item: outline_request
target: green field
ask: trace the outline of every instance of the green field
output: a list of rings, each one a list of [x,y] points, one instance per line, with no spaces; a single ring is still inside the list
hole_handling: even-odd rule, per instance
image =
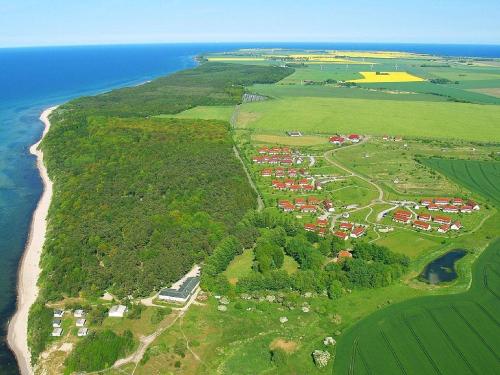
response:
[[[334,374],[493,374],[498,373],[500,338],[500,326],[497,314],[500,304],[500,239],[488,247],[473,267],[473,285],[468,292],[456,295],[422,297],[398,304],[376,312],[348,330],[339,342],[334,369]]]
[[[193,119],[218,120],[229,121],[234,111],[234,106],[198,106],[191,109],[173,115],[169,114],[155,116],[162,118],[172,118]]]
[[[337,132],[355,132],[375,135],[390,134],[416,137],[461,139],[475,141],[488,141],[500,139],[500,129],[497,124],[500,113],[500,106],[436,102],[371,100],[360,99],[292,97],[280,100],[274,100],[242,105],[238,123],[239,127],[270,131],[282,132],[290,129],[329,134]]]
[[[494,161],[457,160],[447,159],[431,158],[433,159],[423,159],[422,162],[426,165],[438,171],[458,183],[463,185],[472,191],[488,199],[495,205],[500,206],[500,162]]]

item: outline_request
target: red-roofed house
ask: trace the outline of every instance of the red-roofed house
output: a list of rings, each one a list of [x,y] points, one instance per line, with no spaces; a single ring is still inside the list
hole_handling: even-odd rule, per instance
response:
[[[468,200],[467,203],[467,205],[472,206],[473,210],[480,210],[480,206],[474,201],[472,200]]]
[[[334,237],[335,236],[339,238],[344,241],[348,239],[349,235],[345,232],[341,231],[337,231],[334,233]]]
[[[329,142],[333,144],[340,145],[344,143],[345,142],[345,138],[340,136],[332,136],[331,138],[330,136]]]
[[[321,237],[325,237],[327,233],[327,229],[325,228],[319,228],[318,233],[319,236]]]
[[[462,227],[461,223],[458,221],[454,222],[451,226],[451,229],[457,231],[461,229]]]
[[[273,182],[273,185],[272,185],[274,189],[279,190],[286,190],[287,187],[286,187],[285,183],[279,182]]]
[[[271,177],[272,175],[272,169],[263,169],[261,172],[261,176],[264,177]]]
[[[438,228],[438,232],[441,233],[447,233],[450,229],[450,225],[448,224],[444,224],[442,225]]]
[[[423,200],[422,198],[420,202],[422,206],[428,206],[432,204],[433,203],[432,199],[428,198],[424,198]]]
[[[305,205],[306,203],[306,202],[305,198],[296,198],[295,201],[295,205],[299,207]]]
[[[343,250],[338,253],[338,259],[339,261],[347,258],[352,258],[352,254],[348,251],[347,250]]]
[[[295,210],[295,206],[293,204],[289,203],[284,205],[280,208],[282,208],[284,212],[293,212]]]
[[[350,134],[348,137],[349,140],[353,143],[357,143],[361,140],[361,136],[357,134]]]
[[[462,198],[453,198],[452,200],[452,204],[455,205],[462,205],[463,203],[463,202]]]
[[[395,212],[393,216],[393,221],[400,223],[407,224],[409,224],[411,220],[412,216],[412,213],[408,211],[403,210],[399,210]]]
[[[280,167],[278,168],[276,168],[275,172],[275,176],[279,178],[280,178],[284,177],[285,173],[284,168]]]
[[[419,214],[418,217],[418,219],[425,222],[429,222],[432,221],[432,216],[429,214]]]
[[[294,184],[295,184],[295,181],[292,179],[286,179],[283,181],[287,187],[289,187]]]
[[[431,225],[428,223],[423,221],[417,220],[415,222],[414,220],[413,227],[415,228],[426,231],[430,231],[431,229]]]
[[[449,205],[450,199],[448,198],[435,198],[434,203],[439,206]]]
[[[321,201],[318,198],[314,197],[308,197],[308,203],[312,205],[319,205]]]
[[[301,190],[301,186],[296,184],[292,185],[289,187],[290,191],[297,192]]]
[[[298,182],[299,185],[305,185],[309,184],[309,183],[308,179],[300,179]]]
[[[443,207],[443,212],[448,213],[457,213],[459,212],[459,208],[455,206],[451,205],[448,205]]]
[[[281,200],[278,202],[278,206],[281,208],[283,208],[285,206],[289,205],[293,205],[290,201],[286,200]]]
[[[353,229],[350,235],[353,238],[359,238],[365,234],[365,228],[360,226]]]
[[[431,204],[427,206],[428,210],[431,211],[439,211],[440,209],[440,207],[439,206],[434,204]]]
[[[262,154],[267,154],[269,152],[269,148],[265,147],[261,147],[263,148],[260,148],[258,152],[260,153],[258,154],[264,155]]]
[[[328,224],[328,219],[326,218],[318,218],[316,224],[320,227],[326,227]]]
[[[309,205],[305,205],[301,207],[301,212],[308,213],[315,213],[317,210],[316,206]]]
[[[339,227],[341,230],[350,231],[353,227],[354,225],[352,223],[346,222],[342,222]]]
[[[334,209],[333,202],[330,200],[325,200],[323,203],[325,209],[330,212],[334,211]]]
[[[312,185],[308,184],[304,185],[302,185],[302,188],[306,191],[312,191],[316,188]]]
[[[291,169],[288,170],[288,176],[291,177],[297,177],[297,173],[298,174],[296,169],[291,168]]]
[[[471,213],[473,211],[473,207],[468,205],[465,205],[460,207],[460,212],[463,213]]]
[[[314,224],[304,224],[304,229],[307,231],[311,232],[315,232],[316,230],[316,225]]]
[[[440,224],[451,224],[452,219],[450,217],[444,216],[435,216],[434,218],[434,222]]]

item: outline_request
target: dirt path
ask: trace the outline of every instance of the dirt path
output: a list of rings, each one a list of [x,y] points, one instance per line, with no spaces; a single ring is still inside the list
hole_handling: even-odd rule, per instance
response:
[[[166,326],[160,328],[150,335],[141,337],[139,346],[136,351],[127,357],[116,361],[112,368],[118,369],[120,367],[130,363],[134,363],[136,364],[132,373],[133,375],[137,368],[147,349],[155,339],[159,336],[165,331],[174,325],[178,320],[182,318],[196,299],[200,290],[199,288],[193,295],[189,302],[184,306],[176,311],[179,312],[172,322]],[[194,352],[192,352],[195,357],[197,357]]]

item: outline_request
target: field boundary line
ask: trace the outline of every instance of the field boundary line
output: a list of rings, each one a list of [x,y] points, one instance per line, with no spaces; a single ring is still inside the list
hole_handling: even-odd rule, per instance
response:
[[[385,334],[381,329],[380,332],[380,333],[383,339],[386,344],[387,348],[389,349],[392,354],[394,359],[395,359],[396,363],[400,370],[401,370],[402,374],[407,375],[407,372],[398,356],[397,355],[394,348],[391,344],[389,340]]]
[[[409,322],[406,315],[403,314],[402,317],[405,324],[410,331],[414,338],[417,342],[420,348],[437,374],[442,375],[442,374],[437,365],[423,344],[422,341],[413,328]]]
[[[500,322],[497,321],[493,315],[492,316],[490,312],[488,312],[486,308],[478,302],[476,301],[474,301],[478,308],[480,308],[483,313],[493,322],[498,326],[500,326]]]
[[[490,287],[488,281],[488,277],[487,273],[488,269],[488,265],[486,265],[483,275],[483,284],[485,288],[499,300],[500,300],[500,296],[492,289]]]
[[[426,308],[425,309],[431,318],[434,323],[442,333],[448,342],[463,361],[467,366],[471,372],[471,373],[476,374],[478,373],[473,369],[473,368],[463,353],[457,345],[451,338],[445,329],[444,329],[430,309]]]
[[[494,184],[491,181],[485,172],[481,164],[480,163],[478,167],[481,173],[484,178],[493,189],[495,191],[500,192],[500,189]]]
[[[497,360],[498,361],[500,361],[500,358],[486,341],[484,338],[470,323],[457,308],[456,306],[452,304],[451,307],[460,318],[469,328],[480,340],[483,344]]]

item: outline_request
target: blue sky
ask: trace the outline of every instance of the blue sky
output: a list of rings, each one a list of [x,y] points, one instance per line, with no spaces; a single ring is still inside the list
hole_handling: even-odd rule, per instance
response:
[[[500,44],[500,0],[317,0],[81,0],[0,0],[0,46],[91,44],[156,42],[219,42],[242,41],[307,41],[330,42],[397,42],[420,43],[479,43]]]

